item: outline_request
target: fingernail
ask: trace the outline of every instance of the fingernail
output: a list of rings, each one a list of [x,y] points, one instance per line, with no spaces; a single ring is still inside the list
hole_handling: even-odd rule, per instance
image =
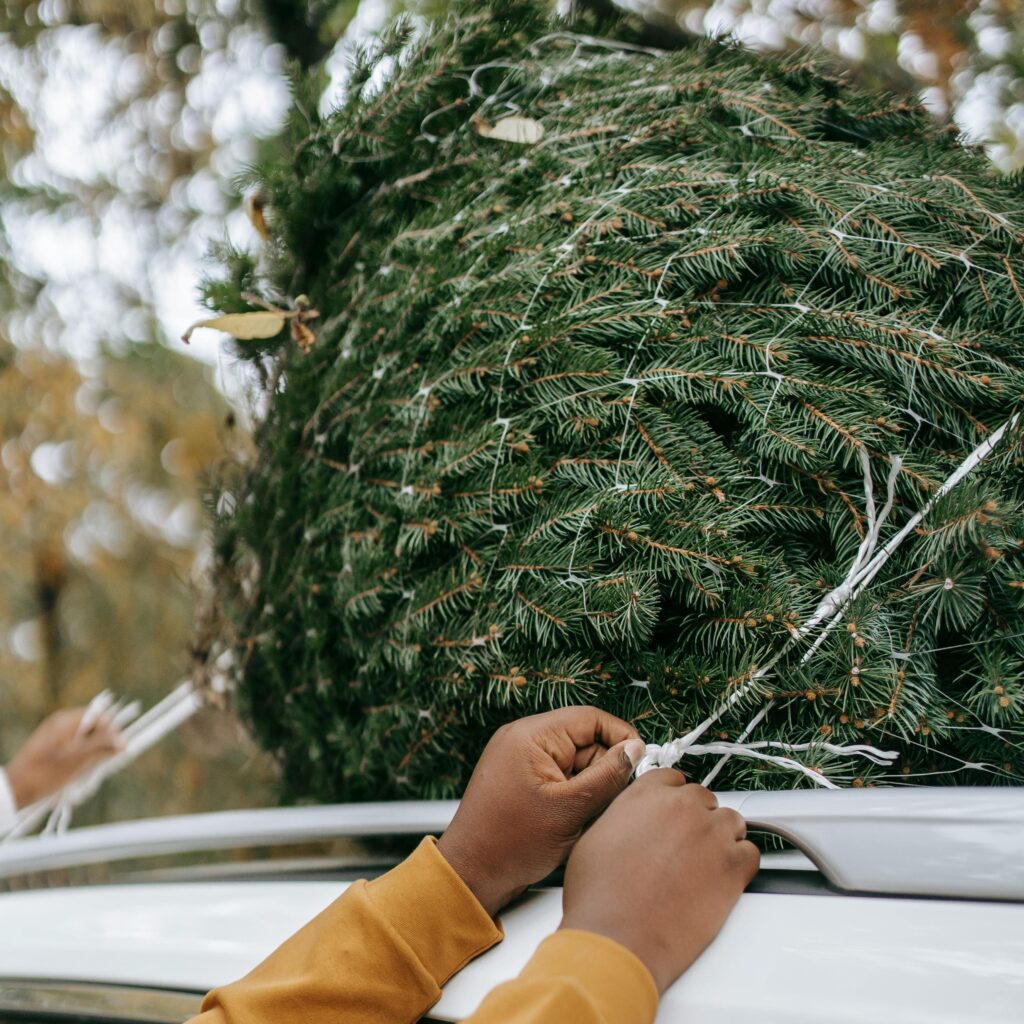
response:
[[[623,750],[630,763],[633,768],[637,766],[644,756],[646,752],[646,746],[642,739],[631,739],[625,743]]]

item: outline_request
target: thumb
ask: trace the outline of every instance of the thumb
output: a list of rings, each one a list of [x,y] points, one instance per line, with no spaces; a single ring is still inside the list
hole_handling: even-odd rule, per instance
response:
[[[571,788],[573,796],[588,820],[600,814],[627,785],[635,767],[644,756],[646,748],[642,739],[634,738],[615,744],[600,758],[566,783]]]
[[[83,736],[78,738],[78,748],[82,758],[100,758],[112,755],[124,749],[125,742],[120,732],[109,726],[99,726]]]

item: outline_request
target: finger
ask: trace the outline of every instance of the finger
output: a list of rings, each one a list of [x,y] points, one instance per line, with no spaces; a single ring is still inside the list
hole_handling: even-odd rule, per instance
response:
[[[644,755],[645,746],[640,739],[628,739],[614,746],[591,765],[559,787],[556,791],[573,801],[579,810],[581,823],[588,821],[602,812],[628,785],[634,769]]]
[[[87,734],[115,703],[115,699],[111,691],[105,689],[95,696],[83,712],[78,723],[78,731]]]
[[[611,752],[600,744],[595,744],[588,747],[577,750],[575,757],[571,774],[578,774],[593,764],[595,764]],[[646,752],[646,748],[642,740],[637,738],[623,742],[631,745],[628,751],[628,755],[635,768]],[[611,749],[617,751],[624,746],[622,742]]]
[[[598,708],[590,706],[571,706],[553,711],[539,717],[545,727],[565,731],[578,749],[597,743],[608,748],[626,740],[638,738],[639,734],[632,725]]]
[[[693,799],[709,809],[714,810],[718,808],[719,804],[715,794],[702,785],[695,783],[690,783],[686,787],[688,798]]]
[[[744,840],[738,843],[741,867],[745,881],[745,886],[750,884],[759,871],[760,861],[760,852],[756,845],[748,840]]]
[[[92,737],[107,737],[108,739],[114,735],[117,731],[113,724],[113,720],[109,712],[105,711],[95,716],[88,729],[80,729],[80,739],[86,739]]]
[[[731,834],[738,840],[745,840],[747,833],[747,827],[745,819],[739,813],[732,809],[728,808],[719,807],[716,812],[716,816],[720,822],[720,826]]]
[[[84,726],[88,727],[88,708],[76,708],[72,709],[66,709],[56,713],[52,719],[59,721],[64,728],[70,728],[79,729]]]
[[[112,727],[112,719],[109,711],[104,711],[97,714],[90,723],[88,730],[82,729],[83,734],[90,734],[96,732],[109,732]]]
[[[586,747],[577,749],[573,761],[571,768],[571,774],[577,774],[583,771],[598,759],[607,753],[607,749],[598,744],[592,744]]]
[[[104,719],[97,723],[89,733],[78,738],[76,747],[84,757],[88,758],[109,756],[123,749],[125,744],[122,734],[113,727],[108,720]]]
[[[656,785],[682,788],[687,785],[684,773],[673,768],[656,768],[646,772],[639,777],[635,785],[647,787]]]

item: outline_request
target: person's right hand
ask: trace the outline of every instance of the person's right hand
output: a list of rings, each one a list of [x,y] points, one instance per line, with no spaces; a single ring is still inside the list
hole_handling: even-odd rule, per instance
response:
[[[562,928],[582,929],[609,937],[634,953],[649,969],[661,993],[695,961],[717,934],[740,894],[759,869],[759,850],[746,839],[746,824],[738,812],[719,807],[715,795],[701,785],[687,784],[680,772],[667,768],[648,771],[624,791],[578,841],[567,863],[564,883]]]
[[[454,818],[436,845],[491,917],[522,892],[561,865],[582,833],[627,785],[646,748],[633,726],[595,707],[571,706],[520,719],[498,729],[482,753]]]
[[[56,792],[78,775],[124,748],[124,739],[107,716],[101,716],[88,730],[80,730],[85,708],[57,711],[41,723],[6,767],[6,774],[17,807],[22,808]]]

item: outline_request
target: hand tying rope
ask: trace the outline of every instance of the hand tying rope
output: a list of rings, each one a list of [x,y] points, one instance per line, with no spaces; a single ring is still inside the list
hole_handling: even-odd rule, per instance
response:
[[[129,764],[192,716],[203,704],[191,681],[185,681],[141,716],[138,702],[122,705],[108,691],[104,691],[91,701],[79,727],[83,733],[103,714],[108,714],[120,729],[125,742],[124,749],[71,782],[56,794],[23,808],[19,813],[14,825],[1,841],[25,835],[45,821],[43,832],[59,834],[68,828],[73,810],[96,792],[103,781]]]

